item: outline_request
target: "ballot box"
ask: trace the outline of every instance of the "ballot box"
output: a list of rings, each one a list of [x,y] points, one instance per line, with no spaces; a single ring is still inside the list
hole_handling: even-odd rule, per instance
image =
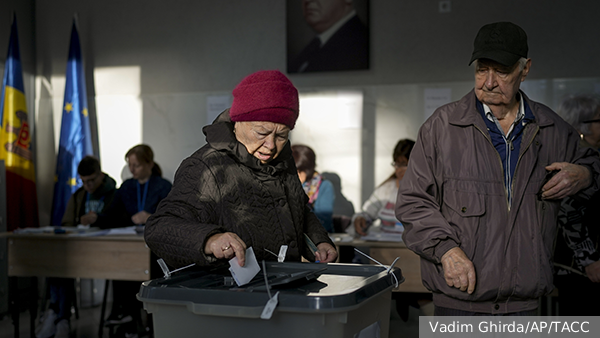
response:
[[[283,337],[287,338],[304,337],[388,337],[391,295],[392,289],[404,281],[400,269],[371,265],[347,264],[327,264],[284,262],[265,262],[264,266],[250,283],[238,287],[226,268],[203,271],[199,269],[180,271],[168,277],[143,282],[137,297],[142,303],[145,309],[152,317],[155,338],[188,337]],[[277,304],[269,318],[261,318],[268,301],[276,296]]]

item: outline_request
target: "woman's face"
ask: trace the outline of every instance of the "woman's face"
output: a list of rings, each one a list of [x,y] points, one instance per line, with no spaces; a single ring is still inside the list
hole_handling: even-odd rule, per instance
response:
[[[240,122],[236,122],[234,128],[236,139],[246,147],[248,153],[259,159],[262,164],[266,164],[276,158],[280,153],[288,140],[290,130],[288,126],[279,123],[256,121],[244,121]]]
[[[408,159],[404,156],[399,156],[394,162],[395,174],[397,179],[400,180],[402,179],[406,171],[408,163]]]
[[[130,172],[132,173],[134,179],[138,180],[146,180],[151,176],[153,163],[146,163],[138,160],[136,154],[132,154],[126,158],[127,160]]]

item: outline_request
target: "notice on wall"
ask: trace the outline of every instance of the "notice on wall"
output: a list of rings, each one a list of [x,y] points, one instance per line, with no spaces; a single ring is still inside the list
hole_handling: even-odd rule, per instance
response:
[[[451,88],[424,88],[424,120],[430,117],[436,109],[443,105],[451,102]]]
[[[221,112],[230,107],[231,101],[230,95],[215,95],[207,97],[207,119],[206,124],[211,124]]]

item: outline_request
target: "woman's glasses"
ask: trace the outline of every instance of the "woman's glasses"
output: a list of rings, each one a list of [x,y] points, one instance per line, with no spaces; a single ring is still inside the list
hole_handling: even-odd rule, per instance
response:
[[[583,121],[580,123],[586,124],[598,122],[600,122],[600,119],[594,119],[592,120]]]

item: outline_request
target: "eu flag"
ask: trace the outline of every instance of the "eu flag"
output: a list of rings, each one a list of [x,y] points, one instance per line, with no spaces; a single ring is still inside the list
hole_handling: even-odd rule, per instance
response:
[[[7,227],[8,231],[26,227],[39,227],[37,198],[33,157],[31,145],[31,133],[28,117],[19,48],[16,18],[15,14],[12,25],[7,58],[5,65],[0,106],[0,160],[4,160],[6,169]]]
[[[75,21],[74,20],[72,28],[66,75],[66,81],[58,155],[57,160],[51,225],[60,225],[69,198],[82,184],[77,172],[77,168],[83,157],[93,154],[87,100],[87,95],[81,53],[80,42]]]

